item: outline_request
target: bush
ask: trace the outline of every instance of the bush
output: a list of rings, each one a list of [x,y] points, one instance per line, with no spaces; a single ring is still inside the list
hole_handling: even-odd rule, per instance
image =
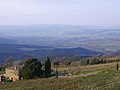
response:
[[[13,80],[4,80],[4,82],[13,82]]]

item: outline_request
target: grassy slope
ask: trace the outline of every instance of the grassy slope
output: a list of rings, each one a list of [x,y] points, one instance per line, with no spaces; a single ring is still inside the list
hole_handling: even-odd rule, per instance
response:
[[[29,80],[19,81],[11,83],[0,83],[0,90],[120,90],[120,71],[116,71],[116,70],[112,68],[113,69],[104,69],[97,74],[95,75],[86,76],[69,78],[64,78],[54,79],[56,78],[45,79]],[[104,65],[99,65],[97,66],[101,67]],[[91,66],[91,67],[95,68],[94,67],[97,65],[93,66],[95,65]],[[96,71],[95,69],[95,72],[93,68],[93,70],[95,73]],[[113,65],[115,64],[112,64],[109,66]],[[90,67],[89,65],[88,67]]]

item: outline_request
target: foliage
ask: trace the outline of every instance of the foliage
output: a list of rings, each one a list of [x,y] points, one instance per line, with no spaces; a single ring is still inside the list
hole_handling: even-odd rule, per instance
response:
[[[56,67],[56,78],[58,78],[58,69]]]
[[[89,57],[91,58],[82,59],[81,61],[81,65],[88,65],[101,64],[107,63],[118,62],[120,61],[119,57]]]
[[[4,80],[4,82],[13,82],[13,80]]]
[[[5,67],[0,67],[0,71],[5,71]]]
[[[116,70],[120,69],[119,68],[118,61],[117,63]]]
[[[22,69],[22,74],[24,79],[32,79],[36,77],[38,77],[42,75],[42,69],[41,71],[42,65],[40,61],[39,62],[37,58],[31,58],[33,59],[28,59],[25,63]]]
[[[51,76],[51,62],[49,57],[48,56],[45,62],[45,76],[46,78]]]

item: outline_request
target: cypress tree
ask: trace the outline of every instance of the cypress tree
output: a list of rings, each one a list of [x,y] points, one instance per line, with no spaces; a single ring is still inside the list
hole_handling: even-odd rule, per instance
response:
[[[56,67],[56,78],[58,78],[58,69]]]
[[[120,69],[119,68],[118,61],[117,63],[116,70]]]
[[[51,62],[49,57],[48,56],[45,62],[45,78],[52,76],[51,75]]]

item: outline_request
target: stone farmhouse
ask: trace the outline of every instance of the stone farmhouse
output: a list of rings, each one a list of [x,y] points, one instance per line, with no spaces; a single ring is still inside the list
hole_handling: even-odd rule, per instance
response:
[[[21,70],[20,66],[16,65],[8,68],[6,68],[5,72],[6,70],[6,77],[9,78],[9,79],[14,81],[21,80],[22,75],[21,74]]]
[[[21,80],[22,77],[21,68],[19,65],[14,65],[16,66],[9,67],[5,69],[5,74],[4,74],[0,76],[1,82],[3,78],[10,80],[17,81],[17,80]]]

